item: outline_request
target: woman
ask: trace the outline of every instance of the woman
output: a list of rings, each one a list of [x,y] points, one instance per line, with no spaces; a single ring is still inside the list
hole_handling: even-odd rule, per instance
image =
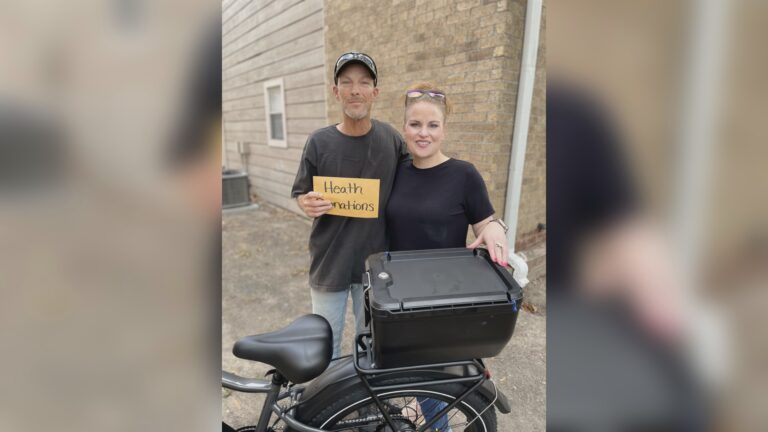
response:
[[[507,248],[506,227],[502,221],[493,219],[494,210],[490,202],[485,185],[479,173],[471,163],[447,157],[441,150],[445,136],[445,124],[451,106],[445,93],[431,83],[423,82],[410,86],[406,93],[404,128],[403,134],[412,159],[399,164],[386,212],[390,251],[464,247],[474,248],[482,244],[486,245],[492,260],[506,267]],[[417,397],[418,402],[426,421],[431,420],[448,404],[431,398]],[[444,414],[432,427],[438,430],[450,432],[449,419]],[[466,245],[467,229],[471,225],[477,239],[472,244]]]
[[[412,85],[406,92],[405,105],[404,137],[412,159],[399,165],[386,211],[389,247],[391,251],[463,247],[475,248],[484,243],[492,259],[499,264],[506,266],[508,253],[506,233],[506,227],[502,221],[493,218],[494,210],[490,202],[483,179],[471,163],[447,157],[442,150],[445,134],[445,126],[451,105],[446,94],[431,83],[423,82]],[[467,228],[471,225],[477,240],[466,246]]]

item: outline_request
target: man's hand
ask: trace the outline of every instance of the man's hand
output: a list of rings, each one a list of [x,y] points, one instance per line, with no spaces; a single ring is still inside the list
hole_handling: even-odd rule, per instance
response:
[[[306,215],[312,218],[316,218],[321,216],[331,210],[332,206],[331,202],[322,198],[322,194],[313,191],[306,194],[297,196],[297,204]]]

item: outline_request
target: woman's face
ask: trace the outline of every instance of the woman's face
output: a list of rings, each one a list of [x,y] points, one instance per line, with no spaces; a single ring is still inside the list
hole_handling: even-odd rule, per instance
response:
[[[406,112],[404,130],[404,136],[408,149],[414,160],[427,160],[439,156],[444,136],[444,117],[441,109],[431,102],[422,101],[418,101],[413,103],[406,108]]]

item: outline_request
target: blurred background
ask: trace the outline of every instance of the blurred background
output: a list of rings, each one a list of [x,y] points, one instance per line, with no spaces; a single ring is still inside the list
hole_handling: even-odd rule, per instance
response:
[[[218,2],[114,0],[103,2],[0,1],[0,245],[0,342],[4,352],[0,386],[0,430],[61,431],[114,430],[213,430],[219,428],[218,342],[219,283],[217,278],[220,198],[220,10]]]
[[[555,430],[765,430],[768,420],[765,412],[768,344],[761,331],[767,324],[762,311],[768,299],[768,224],[765,109],[761,106],[767,91],[765,41],[766,2],[711,0],[687,1],[548,1],[547,47],[547,86],[548,328],[548,428]]]

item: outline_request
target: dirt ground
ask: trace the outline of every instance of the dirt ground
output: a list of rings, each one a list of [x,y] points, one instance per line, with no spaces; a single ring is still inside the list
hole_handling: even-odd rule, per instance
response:
[[[223,265],[222,296],[222,359],[223,369],[242,376],[262,377],[269,367],[237,358],[231,352],[233,344],[241,337],[274,330],[286,325],[299,316],[311,312],[307,270],[308,266],[307,241],[310,229],[310,221],[283,209],[257,201],[258,206],[225,211],[222,219]],[[545,431],[545,402],[546,368],[544,281],[540,279],[532,282],[524,290],[526,298],[534,306],[521,310],[512,340],[498,357],[486,360],[498,388],[511,400],[512,412],[507,415],[498,415],[499,431]],[[237,428],[256,424],[264,396],[235,393],[222,389],[222,413],[224,421]],[[351,352],[352,328],[352,312],[348,309],[343,349],[345,353]]]

